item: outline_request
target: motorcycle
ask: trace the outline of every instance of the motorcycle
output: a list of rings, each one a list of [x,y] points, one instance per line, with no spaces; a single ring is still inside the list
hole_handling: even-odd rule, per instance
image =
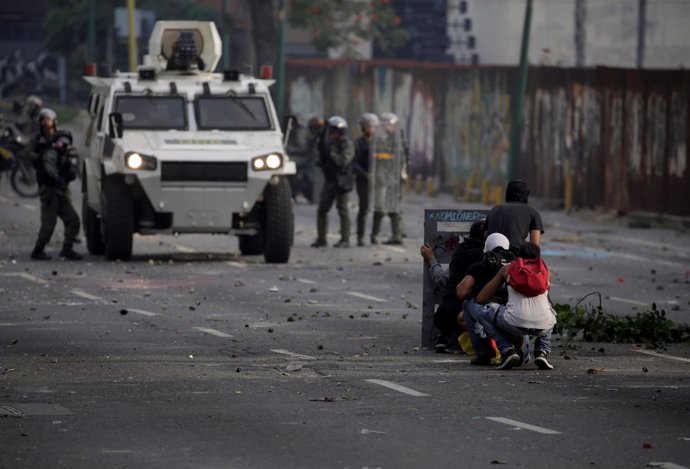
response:
[[[16,126],[12,123],[4,121],[0,115],[0,172],[9,172],[10,182],[13,189],[20,197],[29,198],[33,198],[37,197],[39,191],[37,181],[36,172],[31,161],[24,155],[26,143],[24,138]]]

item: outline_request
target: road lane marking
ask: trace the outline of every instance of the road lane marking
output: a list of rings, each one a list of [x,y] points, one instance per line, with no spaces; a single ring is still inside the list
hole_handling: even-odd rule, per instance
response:
[[[49,282],[45,280],[28,273],[19,273],[18,275],[23,278],[33,282],[41,284],[45,284],[49,283]]]
[[[631,304],[639,306],[645,306],[649,303],[639,302],[639,301],[622,298],[614,297],[613,296],[609,297],[610,300],[615,301]]]
[[[312,280],[301,278],[297,278],[296,280],[301,283],[306,284],[316,284],[317,282]]]
[[[485,417],[488,419],[496,422],[501,423],[515,427],[524,429],[544,434],[562,434],[560,432],[542,427],[537,426],[522,422],[507,418],[499,417]]]
[[[85,299],[102,301],[103,299],[102,298],[95,295],[90,294],[81,290],[76,289],[71,292],[75,295]]]
[[[29,204],[21,204],[22,208],[23,208],[30,211],[36,211],[37,209],[37,207],[33,205]]]
[[[179,245],[175,245],[175,249],[180,252],[187,253],[196,253],[197,251],[195,249],[189,248],[185,246]]]
[[[376,379],[367,379],[365,381],[385,387],[398,392],[412,396],[418,397],[422,397],[429,396],[428,394],[422,393],[412,389],[389,381]]]
[[[408,252],[404,249],[404,248],[396,246],[383,245],[382,247],[387,250],[395,252],[404,254]]]
[[[364,435],[375,434],[380,435],[384,435],[388,433],[386,432],[374,430],[366,429],[362,428],[364,429],[361,429],[360,434]]]
[[[664,469],[688,469],[687,467],[683,466],[670,462],[650,462],[646,464],[646,467],[652,467]]]
[[[674,360],[690,363],[690,359],[679,357],[674,356],[672,355],[662,354],[657,352],[644,350],[637,350],[637,349],[633,351],[651,356],[660,358],[664,358]]]
[[[225,263],[230,266],[237,268],[242,268],[242,269],[247,267],[247,264],[243,262],[231,261],[226,261]]]
[[[192,328],[201,332],[205,333],[219,337],[226,338],[232,338],[233,336],[223,332],[214,329],[202,327],[194,327]]]
[[[41,284],[45,284],[49,283],[49,282],[45,280],[28,273],[22,272],[11,272],[9,273],[3,273],[0,275],[7,277],[20,277],[33,282]]]
[[[348,291],[347,293],[352,296],[353,296],[364,299],[377,302],[388,302],[388,300],[381,298],[364,294],[362,293],[352,291]]]
[[[161,314],[150,312],[145,310],[128,308],[128,311],[138,314],[151,317],[152,316],[158,316]]]
[[[275,353],[280,354],[286,355],[291,357],[306,360],[316,360],[316,357],[314,357],[297,353],[288,351],[289,350],[281,349],[271,349],[270,351]]]

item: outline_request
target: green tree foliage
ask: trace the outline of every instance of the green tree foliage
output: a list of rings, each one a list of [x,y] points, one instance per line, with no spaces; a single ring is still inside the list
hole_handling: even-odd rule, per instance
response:
[[[89,10],[89,0],[64,0],[53,5],[47,13],[45,22],[46,40],[46,46],[49,51],[68,56],[85,46],[87,39],[87,26]],[[138,9],[155,11],[158,20],[215,20],[216,12],[212,6],[200,5],[195,0],[139,0],[136,5]],[[118,0],[95,0],[95,23],[97,56],[102,60],[105,56],[106,40],[106,35],[108,31],[114,32],[112,26],[114,11],[115,7],[125,7],[125,2]]]
[[[312,34],[314,47],[323,52],[329,48],[342,46],[345,50],[344,56],[355,56],[354,48],[363,41],[372,40],[382,51],[390,51],[403,45],[408,40],[408,33],[403,29],[400,18],[391,4],[392,0],[364,0],[360,1],[344,0],[290,0],[289,5],[288,17],[290,24],[294,27],[307,30]]]

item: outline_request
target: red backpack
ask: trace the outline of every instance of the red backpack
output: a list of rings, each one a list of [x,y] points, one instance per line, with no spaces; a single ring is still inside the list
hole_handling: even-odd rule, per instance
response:
[[[510,263],[508,268],[509,278],[508,284],[515,290],[528,297],[533,297],[545,293],[549,287],[549,270],[541,257],[534,259],[524,259],[518,257],[516,260]]]

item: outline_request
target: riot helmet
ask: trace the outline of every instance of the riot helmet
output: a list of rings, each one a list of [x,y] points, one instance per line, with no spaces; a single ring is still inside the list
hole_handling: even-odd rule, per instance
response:
[[[380,122],[378,116],[372,113],[364,113],[360,118],[359,124],[363,132],[367,126],[379,126]]]
[[[329,133],[333,136],[342,136],[346,133],[348,126],[347,121],[343,118],[339,116],[333,116],[328,119]]]
[[[389,112],[381,114],[381,119],[380,119],[384,126],[385,125],[397,125],[399,119],[397,115],[393,113]]]
[[[43,106],[43,102],[41,98],[35,95],[29,95],[25,100],[25,105],[30,109],[34,109],[38,110],[39,109]]]
[[[56,112],[51,109],[47,108],[42,108],[38,116],[38,122],[41,127],[41,130],[43,130],[43,126],[46,119],[52,120],[52,128],[54,131],[57,127],[57,116]]]

